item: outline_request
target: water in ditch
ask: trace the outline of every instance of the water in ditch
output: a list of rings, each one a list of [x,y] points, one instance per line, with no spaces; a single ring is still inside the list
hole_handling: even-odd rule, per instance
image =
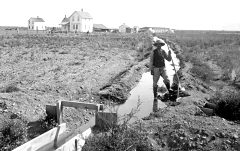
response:
[[[166,107],[165,103],[159,100],[155,101],[154,102],[152,86],[153,83],[152,76],[149,71],[145,73],[143,73],[142,77],[136,87],[131,90],[130,92],[130,96],[125,103],[114,107],[112,110],[118,113],[118,117],[121,117],[129,113],[134,110],[138,107],[138,111],[133,115],[136,117],[132,121],[148,116],[150,113],[159,108],[163,108]],[[175,53],[170,49],[170,51],[172,51],[172,59],[174,60],[169,62],[165,60],[165,62],[167,73],[168,76],[171,84],[173,83],[173,77],[175,73],[174,66],[175,65],[176,72],[178,69],[179,71],[179,61],[176,57]],[[165,45],[161,48],[167,52],[168,52],[169,48],[166,43]],[[164,85],[163,83],[163,79],[161,77],[158,84],[160,87]]]

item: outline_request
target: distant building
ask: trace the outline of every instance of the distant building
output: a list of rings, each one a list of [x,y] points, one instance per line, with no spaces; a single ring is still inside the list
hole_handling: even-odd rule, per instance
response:
[[[145,32],[149,31],[153,33],[174,33],[174,30],[169,28],[157,27],[142,27],[144,28],[140,28],[139,31],[140,32]]]
[[[66,32],[70,31],[70,22],[69,18],[66,17],[66,14],[65,16],[61,23],[60,22],[62,32],[63,31],[68,31]]]
[[[132,29],[124,23],[125,24],[122,24],[119,28],[119,32],[122,33],[131,33],[132,31]]]
[[[138,26],[134,26],[133,28],[133,32],[136,33],[138,33],[139,29],[139,27]]]
[[[31,17],[28,21],[28,29],[31,30],[45,30],[46,29],[46,25],[44,20],[41,18],[40,19],[37,15],[37,18],[35,18]]]
[[[93,31],[96,32],[108,32],[111,30],[102,24],[93,24]]]
[[[87,12],[84,12],[83,9],[81,11],[77,11],[73,12],[73,14],[69,17],[68,18],[65,16],[60,24],[61,25],[61,29],[62,31],[81,32],[92,32],[93,30],[93,19],[91,15]]]

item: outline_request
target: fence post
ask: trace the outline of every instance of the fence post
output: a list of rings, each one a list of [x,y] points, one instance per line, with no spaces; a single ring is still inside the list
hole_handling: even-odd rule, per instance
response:
[[[63,115],[63,107],[60,100],[59,102],[58,100],[57,105],[57,121],[59,125],[62,123]]]

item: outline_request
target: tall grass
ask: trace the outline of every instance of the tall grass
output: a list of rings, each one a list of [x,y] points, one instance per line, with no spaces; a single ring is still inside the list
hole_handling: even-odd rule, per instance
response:
[[[212,74],[207,72],[207,70],[210,71],[208,65],[204,63],[210,60],[217,64],[217,65],[223,69],[223,75],[224,75],[223,79],[230,79],[230,74],[233,69],[236,71],[237,77],[240,77],[240,66],[239,68],[240,61],[238,57],[240,56],[240,38],[239,34],[234,33],[230,33],[224,34],[224,32],[216,31],[181,31],[176,32],[176,37],[173,38],[181,47],[184,50],[183,53],[185,61],[189,61],[193,63],[196,67],[195,66],[192,72],[199,73],[201,77],[205,77],[208,75],[210,75],[209,79],[211,79]],[[202,72],[204,72],[204,75],[201,75]],[[199,61],[201,62],[199,65]]]

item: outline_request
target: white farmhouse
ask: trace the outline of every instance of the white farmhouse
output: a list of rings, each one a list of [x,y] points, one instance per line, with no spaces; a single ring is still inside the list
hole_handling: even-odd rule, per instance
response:
[[[41,18],[40,19],[37,15],[37,18],[35,18],[31,17],[28,21],[28,29],[31,30],[45,30],[46,29],[46,25],[44,20]]]
[[[93,19],[89,13],[82,10],[80,11],[75,11],[71,16],[67,18],[66,15],[60,24],[61,26],[61,30],[63,31],[80,32],[92,32],[93,30]]]

